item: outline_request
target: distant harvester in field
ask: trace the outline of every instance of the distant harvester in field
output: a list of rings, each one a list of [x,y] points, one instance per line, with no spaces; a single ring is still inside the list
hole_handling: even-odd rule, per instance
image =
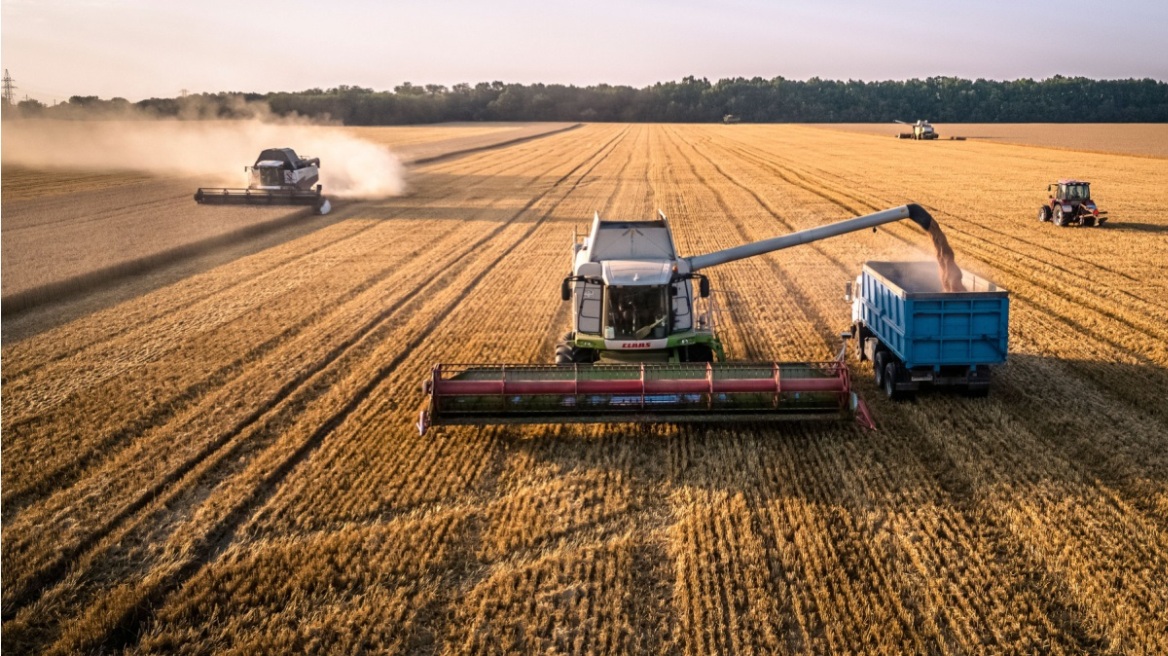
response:
[[[920,119],[915,123],[911,124],[904,121],[896,120],[895,122],[899,124],[911,126],[912,132],[902,132],[897,134],[897,139],[932,140],[937,139],[939,136],[928,120]]]
[[[292,148],[269,148],[262,151],[252,166],[243,168],[249,176],[248,186],[244,188],[199,188],[194,195],[195,202],[203,204],[250,205],[299,205],[312,206],[316,214],[325,215],[331,210],[331,204],[322,194],[322,186],[318,184],[320,162],[319,158],[300,158]]]

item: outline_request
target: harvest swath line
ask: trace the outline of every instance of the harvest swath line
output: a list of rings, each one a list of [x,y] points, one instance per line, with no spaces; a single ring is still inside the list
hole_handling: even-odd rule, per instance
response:
[[[1113,402],[1158,415],[1160,406],[1153,402],[1149,405],[1140,404],[1131,398],[1129,394],[1120,392],[1118,387],[1113,389],[1109,386],[1108,395]],[[1068,317],[1054,312],[1052,308],[1047,308],[1045,313],[1049,320],[1061,322],[1066,328],[1061,334],[1085,334],[1089,332],[1088,327],[1079,323]],[[1112,471],[1102,465],[1116,458],[1115,454],[1105,459],[1102,453],[1097,453],[1097,448],[1092,445],[1090,451],[1096,451],[1098,457],[1081,459],[1098,472],[1100,478],[1109,479],[1107,472]],[[1072,369],[1079,372],[1085,380],[1093,380],[1097,385],[1100,381],[1088,367],[1079,366],[1077,362],[1071,365]],[[1126,352],[1146,364],[1153,364],[1138,353],[1129,350],[1113,340],[1103,340],[1121,352]],[[945,215],[954,219],[951,223],[959,223],[961,218],[937,208],[930,207],[938,216]],[[1019,412],[1018,416],[1023,417],[1025,422],[1034,422],[1036,427],[1038,420],[1029,413]],[[1015,296],[1024,300],[1034,302],[1031,296],[1015,291]],[[1129,487],[1127,494],[1136,504],[1141,495],[1132,492]],[[1025,398],[1027,390],[1023,389],[1014,389],[1018,399]],[[1070,385],[1066,391],[1068,398],[1075,398],[1074,389]],[[1158,513],[1150,512],[1156,509],[1145,502],[1142,506],[1154,516]],[[871,209],[878,209],[877,206],[860,200]],[[898,235],[891,235],[907,244],[911,243]],[[1066,408],[1069,415],[1073,416],[1074,406]],[[1159,343],[1157,336],[1153,335],[1148,335],[1155,343]],[[1003,268],[1004,264],[991,259],[999,268]],[[1102,314],[1109,315],[1100,308],[1094,308]],[[1041,429],[1049,431],[1049,425],[1043,425]],[[754,158],[765,166],[767,162]],[[819,196],[829,198],[822,192]],[[1134,324],[1133,329],[1140,330]],[[1011,385],[1008,381],[1002,385]],[[1097,434],[1089,431],[1085,434]],[[1121,323],[1130,323],[1125,320]],[[843,206],[840,202],[835,204]],[[1044,307],[1036,303],[1039,307]]]
[[[148,417],[145,419],[139,419],[129,426],[119,428],[113,431],[114,439],[119,434],[133,433],[151,426],[143,423],[149,419]],[[169,399],[167,403],[156,405],[161,409],[165,409],[157,411],[172,416],[182,410],[181,407],[172,407],[175,398],[182,399],[181,392],[179,396]],[[365,280],[357,287],[349,290],[349,295],[359,294],[362,288],[368,288],[371,284],[375,284],[378,278],[376,274],[375,277],[370,279]],[[245,354],[241,357],[246,358],[264,354],[263,348],[250,354]],[[292,261],[285,260],[280,262],[280,266],[293,266],[295,261],[300,258],[293,258]],[[309,315],[297,323],[302,323],[313,320],[313,315]],[[360,235],[364,230],[363,228],[352,235],[348,235],[347,238],[354,238]],[[433,242],[427,245],[431,247],[442,247],[442,243],[438,242]],[[201,386],[207,383],[206,379],[202,379],[194,385]],[[260,281],[254,280],[250,283],[256,286]],[[200,313],[200,309],[195,309],[194,312],[196,315]],[[393,268],[392,267],[382,271],[383,274]],[[112,446],[108,441],[104,446]],[[457,253],[453,259],[458,259]],[[93,454],[93,451],[88,452]]]
[[[143,318],[136,324],[117,325],[94,336],[86,337],[76,349],[57,352],[41,359],[27,358],[33,364],[27,369],[17,369],[13,375],[19,376],[41,368],[48,364],[68,357],[83,350],[91,350],[105,342],[111,341],[120,335],[147,324],[170,312],[174,308],[165,308]],[[357,238],[362,234],[377,227],[381,222],[398,217],[407,212],[409,208],[402,208],[393,211],[388,215],[359,228],[353,233],[339,236],[332,241],[305,251],[292,252],[285,259],[273,263],[265,274],[270,274],[295,262],[305,260],[323,249],[343,241]],[[256,284],[256,280],[232,278],[226,287],[217,288],[201,286],[196,294],[184,296],[184,305],[192,305],[206,299],[221,295],[234,289]],[[490,180],[481,173],[492,170],[491,163],[485,160],[480,168],[459,174],[459,178],[480,179],[464,187],[460,187],[458,178],[447,181],[437,188],[455,188],[475,189],[489,185]],[[539,150],[532,150],[528,157],[516,160],[513,168],[518,168],[541,156]],[[349,216],[369,204],[347,204]],[[329,218],[341,218],[335,210]],[[504,169],[495,175],[506,174],[510,169]],[[22,359],[18,359],[14,366],[19,367]]]
[[[407,163],[414,165],[423,165],[446,161],[485,151],[501,149],[551,136],[579,128],[583,124],[577,123],[559,129],[482,146],[453,151],[439,155],[412,160]]]
[[[1040,451],[1019,442],[1042,442],[1015,425],[1012,418],[977,416],[961,412],[952,414],[956,427],[979,437],[980,442],[958,443],[941,442],[962,468],[975,473],[985,486],[1017,481],[1025,485],[1024,495],[1012,495],[1002,513],[1011,525],[1011,529],[1034,549],[1048,571],[1065,576],[1069,583],[1087,590],[1088,612],[1096,622],[1108,614],[1106,609],[1123,607],[1115,621],[1125,624],[1136,620],[1155,606],[1147,595],[1165,597],[1165,589],[1157,584],[1112,589],[1109,570],[1139,568],[1133,576],[1144,579],[1163,568],[1164,537],[1147,524],[1147,518],[1132,514],[1114,500],[1109,491],[1099,489],[1072,463],[1059,459],[1032,459],[1029,455]],[[1053,495],[1047,480],[1054,480],[1073,487],[1076,503],[1068,504]],[[1165,637],[1162,633],[1142,646],[1150,653],[1163,650]],[[986,493],[987,501],[1002,503],[1000,495]],[[953,451],[962,447],[971,448],[959,458]],[[1115,536],[1122,536],[1124,544],[1116,544]],[[1107,595],[1093,593],[1104,589],[1110,589]],[[1119,524],[1109,530],[1107,524]]]
[[[918,191],[951,222],[961,217],[970,176],[982,177],[1006,210],[1034,162],[962,147],[911,150],[790,126],[740,127],[590,125],[550,139],[464,158],[418,172],[413,198],[357,205],[349,221],[248,255],[5,348],[5,359],[32,373],[5,380],[5,417],[21,421],[21,440],[5,441],[5,477],[29,489],[31,463],[58,471],[73,444],[90,447],[203,381],[209,389],[165,421],[75,471],[64,488],[41,482],[44,498],[5,513],[5,597],[65,549],[83,547],[43,592],[27,588],[26,605],[4,619],[5,648],[29,653],[223,651],[246,653],[751,652],[1007,653],[1165,652],[1168,462],[1157,408],[1148,407],[1168,356],[1156,339],[1165,311],[1148,307],[1164,285],[1150,278],[1158,248],[1153,231],[1122,233],[1136,251],[1129,260],[1090,231],[1036,232],[1030,212],[1013,224],[982,212],[966,217],[961,240],[987,240],[987,263],[969,245],[968,262],[1015,292],[1010,356],[987,400],[932,394],[898,405],[877,396],[869,375],[854,377],[881,426],[875,435],[842,424],[616,425],[452,428],[421,439],[411,427],[420,398],[415,384],[437,360],[540,362],[567,320],[558,292],[567,229],[599,209],[615,218],[648,218],[660,206],[670,218],[681,252],[703,252],[841,218],[839,213]],[[822,356],[849,315],[840,290],[863,260],[893,258],[923,237],[906,224],[864,238],[832,240],[716,269],[724,335],[732,359]],[[1112,165],[1116,198],[1145,186],[1157,173],[1145,165],[1091,159],[1089,173]],[[1059,249],[1115,269],[1081,267],[1098,285],[1046,298],[1070,277],[1062,270],[1017,258],[1049,258],[1066,271],[1079,265]],[[1158,226],[1154,206],[1120,201],[1115,215]],[[96,538],[145,489],[159,494]],[[1123,307],[1151,336],[1106,315]],[[227,432],[228,443],[203,456]]]
[[[798,307],[804,312],[809,313],[809,318],[819,330],[826,349],[831,350],[833,339],[838,335],[831,323],[813,306],[809,297],[804,291],[788,282],[793,279],[789,272],[780,264],[777,256],[769,255],[763,259],[783,286],[786,297],[795,299]],[[759,206],[786,229],[793,232],[797,229],[781,216],[752,189],[728,174],[707,155],[700,152],[695,145],[690,144],[694,153],[700,156],[727,181],[749,194]],[[719,190],[719,185],[712,185],[696,171],[691,163],[691,169],[701,182],[710,188],[719,206],[727,216],[732,216],[732,209]],[[816,244],[809,244],[812,250],[819,253],[837,267],[845,278],[849,275],[849,271],[844,263],[838,259],[830,256]],[[740,222],[735,221],[734,226],[743,243],[757,239],[758,235],[750,235]]]
[[[69,562],[93,546],[125,521],[163,493],[165,489],[181,479],[198,464],[205,461],[276,407],[306,382],[349,351],[365,337],[384,324],[414,298],[436,286],[440,280],[436,280],[426,285],[413,288],[397,303],[390,305],[359,328],[354,334],[332,349],[313,365],[289,381],[264,403],[171,472],[156,484],[144,490],[120,512],[115,515],[88,538],[72,549],[63,550],[55,560],[29,577],[29,582],[10,597],[12,606],[5,609],[5,622],[23,607],[32,602],[30,588],[44,588],[63,577]],[[590,160],[602,161],[602,153],[626,133],[622,132],[599,148],[596,152],[558,180],[546,191],[530,200],[509,219],[464,248],[449,260],[458,261],[488,242],[533,206],[561,185]],[[521,237],[520,241],[527,236],[550,215],[550,211]],[[237,443],[232,452],[243,446]],[[590,167],[580,177],[589,174]],[[515,243],[505,253],[514,248]]]
[[[961,216],[922,202],[923,206],[939,214],[955,219],[946,223],[950,231],[967,238],[963,241],[963,250],[974,250],[980,253],[988,253],[998,244],[969,232],[971,228],[1023,243],[1035,249],[1043,250],[1125,278],[1131,281],[1133,277],[1098,263],[1064,253],[1055,249],[982,224],[966,222]],[[819,183],[809,182],[792,167],[786,170],[799,181],[793,180],[761,156],[746,153],[748,146],[737,150],[766,168],[770,168],[786,181],[817,195],[851,213],[863,213],[864,209],[859,209],[837,198],[843,196],[860,204],[861,208],[873,210],[880,209],[878,205],[841,189],[825,181],[825,177],[840,177],[818,169]],[[1065,266],[1046,261],[1047,265],[1055,268],[1067,277],[1059,287],[1044,285],[1046,293],[1066,296],[1066,290],[1080,291],[1081,275]],[[1158,307],[1143,300],[1121,286],[1114,288],[1115,292],[1126,297],[1139,304],[1142,310],[1157,314]],[[1096,304],[1094,309],[1123,322],[1131,322],[1119,313]],[[994,265],[1005,266],[1016,275],[1022,276],[1016,268],[1009,267],[1008,260],[996,259]],[[1023,252],[1003,245],[999,247],[1010,253],[1019,255]],[[1090,294],[1076,300],[1097,303]],[[1042,285],[1041,280],[1029,279],[1030,283]],[[1146,331],[1150,329],[1132,325],[1133,329]],[[861,184],[851,180],[853,187]],[[1168,340],[1168,332],[1161,336]],[[1156,327],[1160,324],[1150,324]]]
[[[13,233],[53,225],[67,223],[71,225],[83,225],[119,216],[122,211],[118,209],[110,209],[97,212],[84,219],[70,218],[51,220],[35,223],[29,223],[8,228],[5,232]],[[143,202],[136,206],[144,208],[164,208],[173,204],[177,201],[186,201],[186,194],[176,194],[172,196],[159,197],[159,199]]]
[[[307,315],[272,338],[267,340],[205,378],[200,378],[184,391],[162,403],[157,403],[151,412],[109,433],[106,438],[81,452],[76,459],[63,464],[55,470],[50,469],[39,481],[39,487],[25,490],[19,488],[5,503],[13,503],[19,507],[24,505],[23,497],[30,494],[35,496],[39,489],[52,484],[67,484],[71,481],[56,478],[68,472],[79,473],[96,455],[105,452],[122,441],[164,424],[187,408],[192,403],[202,397],[206,391],[216,389],[242,372],[245,365],[258,360],[330,311],[327,307],[323,307]],[[348,292],[348,297],[355,297],[388,277],[397,270],[397,266],[389,265]],[[16,423],[11,430],[19,430],[24,424],[37,420],[35,416]],[[436,242],[432,248],[439,248],[441,244]]]
[[[760,197],[759,200],[760,202]],[[728,175],[728,177],[729,177],[729,176]],[[757,196],[757,195],[756,194],[756,196]]]
[[[728,215],[730,209],[728,206],[726,201],[717,190],[715,186],[710,185],[708,180],[700,176],[693,164],[691,160],[690,163],[691,170],[698,179],[703,190],[709,190],[709,192],[714,198],[720,210]],[[873,556],[869,555],[866,565],[855,565],[854,568],[858,568],[862,571],[871,571],[875,569],[879,569],[878,560]],[[727,602],[723,591],[720,592],[723,602],[723,607],[732,610],[734,606],[727,606]],[[746,233],[742,232],[743,228],[741,226],[737,226],[740,236],[747,237]],[[824,544],[841,543],[838,539]],[[916,622],[911,622],[904,626],[912,626],[916,625]],[[856,618],[857,622],[864,623],[864,619]],[[694,626],[701,626],[703,622],[696,622]],[[720,443],[726,444],[725,438],[722,438]],[[825,326],[826,324],[821,321],[820,326]],[[847,534],[847,531],[843,531],[840,535]],[[710,647],[710,643],[706,643],[706,648]],[[801,309],[808,309],[805,304]],[[881,589],[881,586],[876,586],[875,589]],[[844,647],[842,644],[838,646],[842,649]],[[784,274],[781,278],[787,278]],[[689,158],[683,158],[688,161],[689,161]],[[832,568],[824,568],[828,570]],[[722,645],[726,647],[730,645]]]
[[[1001,270],[1007,271],[1020,279],[1026,278],[1025,273],[1005,259],[995,256],[985,245],[986,241],[975,237],[962,227],[964,224],[959,217],[942,209],[929,205],[923,205],[935,214],[955,219],[946,223],[947,231],[955,233],[960,237],[963,252],[974,252],[979,258]],[[1168,333],[1156,335],[1119,314],[1100,306],[1088,297],[1072,298],[1066,296],[1065,289],[1077,289],[1080,278],[1064,267],[1051,264],[1071,278],[1064,285],[1057,287],[1046,283],[1041,279],[1027,278],[1027,282],[1041,288],[1046,297],[1061,296],[1068,301],[1092,304],[1092,309],[1137,331],[1152,339],[1155,344],[1161,343],[1162,339],[1168,339]],[[863,203],[864,209],[858,209],[833,197],[831,193],[804,181],[795,182],[763,160],[754,158],[761,164],[770,168],[786,181],[813,193],[850,213],[862,213],[866,210],[880,209],[877,205],[852,197],[857,201]],[[1108,343],[1119,351],[1128,353],[1134,357],[1148,361],[1144,355],[1115,342],[1106,336],[1096,332],[1093,336]],[[888,226],[885,232],[908,246],[914,246],[913,242],[894,232],[898,227]],[[1032,296],[1029,301],[1065,320],[1070,320],[1053,312],[1054,308],[1040,303]],[[1088,327],[1076,324],[1072,326],[1085,333],[1092,332]],[[1014,287],[1013,292],[1019,296],[1023,293]],[[813,244],[813,249],[823,252],[821,248]],[[1135,300],[1141,300],[1126,294]]]
[[[178,588],[221,554],[234,538],[243,521],[267,500],[290,471],[316,449],[324,438],[346,419],[430,334],[461,299],[478,286],[483,277],[476,277],[439,312],[436,319],[407,343],[405,350],[378,371],[341,409],[331,416],[297,449],[228,514],[199,542],[207,545],[200,550],[206,552],[192,557],[169,577],[147,591],[138,603],[128,607],[107,635],[95,644],[123,648],[150,620],[157,604],[165,595]],[[316,375],[416,297],[439,283],[441,279],[425,286],[414,288],[402,300],[362,327],[357,334],[335,349],[319,364],[286,385],[278,394],[185,464],[140,498],[134,505],[85,543],[78,551],[88,548],[114,529],[116,525],[141,508],[171,485],[267,414],[310,378]],[[555,182],[550,189],[533,198],[510,218],[462,251],[457,260],[489,241],[589,162],[594,161],[578,178],[576,185],[603,159],[603,153],[625,135],[626,129],[601,146],[598,151]],[[540,226],[571,191],[571,187],[523,234],[486,266],[488,271],[505,258]],[[55,578],[62,576],[67,558],[61,558]],[[237,441],[232,451],[243,447],[242,442]],[[235,454],[222,454],[224,460]]]
[[[746,145],[736,148],[720,144],[724,151],[732,153],[769,169],[785,181],[817,195],[851,213],[862,213],[866,210],[876,210],[902,203],[905,199],[893,200],[871,196],[863,198],[845,189],[859,187],[863,181],[854,180],[815,168],[815,174],[819,179],[818,183],[809,182],[806,177],[791,167],[791,160],[785,160],[789,167],[781,170],[775,162],[781,158],[773,153],[767,153],[769,158],[759,154],[757,148]],[[1005,238],[1022,242],[1036,250],[1042,250],[1125,278],[1132,282],[1138,281],[1134,276],[1108,267],[1104,264],[1076,256],[1037,242],[1025,239],[982,224],[977,224],[978,228]],[[992,216],[1005,220],[1009,218],[978,207],[977,214]],[[826,182],[826,178],[838,178],[844,181],[845,188]],[[838,195],[858,203],[856,207],[838,200]],[[1120,293],[1129,293],[1121,289]],[[921,204],[927,208],[932,206]]]

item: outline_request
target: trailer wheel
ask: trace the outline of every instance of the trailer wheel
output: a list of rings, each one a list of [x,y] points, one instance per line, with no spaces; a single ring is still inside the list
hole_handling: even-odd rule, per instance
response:
[[[1081,219],[1081,224],[1085,227],[1091,227],[1095,226],[1096,221],[1094,216],[1090,215],[1084,215]]]
[[[896,390],[896,383],[898,376],[899,366],[894,362],[890,362],[885,365],[883,372],[883,385],[886,396],[891,400],[896,401],[900,401],[906,398],[905,394]]]
[[[1049,206],[1042,206],[1038,213],[1038,220],[1041,222],[1049,222],[1051,219],[1051,210]]]
[[[873,368],[875,384],[879,387],[883,387],[885,376],[884,372],[887,361],[886,351],[882,350],[878,350],[875,354],[873,361]]]
[[[969,398],[985,398],[989,396],[989,385],[983,386],[971,387],[967,389],[966,394]]]

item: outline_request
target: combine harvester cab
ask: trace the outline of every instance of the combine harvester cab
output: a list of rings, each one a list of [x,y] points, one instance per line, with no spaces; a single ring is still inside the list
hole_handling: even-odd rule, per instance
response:
[[[199,188],[194,195],[195,202],[202,204],[233,205],[292,205],[311,206],[318,215],[325,215],[331,210],[331,203],[322,194],[322,187],[319,183],[320,158],[301,159],[292,148],[270,148],[261,152],[254,165],[244,169],[249,178],[248,186],[244,188]]]
[[[572,303],[573,329],[556,348],[556,365],[487,364],[436,364],[422,386],[428,400],[417,425],[421,434],[434,425],[529,423],[701,422],[788,419],[815,416],[853,417],[868,427],[874,427],[867,409],[853,391],[843,348],[835,360],[820,362],[727,362],[715,326],[709,279],[698,271],[705,268],[899,220],[912,219],[927,230],[933,219],[919,206],[909,205],[704,255],[679,258],[666,216],[650,221],[607,221],[594,217],[589,237],[572,243],[572,273],[562,282],[562,300]]]
[[[936,264],[929,262],[868,262],[847,295],[852,300],[853,330],[857,340],[860,360],[872,360],[876,384],[893,400],[912,398],[922,386],[951,387],[964,390],[971,396],[986,396],[990,391],[991,367],[1007,361],[1009,296],[1007,291],[969,272],[962,271],[962,291],[943,291],[936,274]]]

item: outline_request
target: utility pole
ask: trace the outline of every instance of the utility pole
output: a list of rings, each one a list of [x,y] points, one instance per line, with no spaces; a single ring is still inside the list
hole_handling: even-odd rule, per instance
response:
[[[13,91],[17,88],[14,84],[14,82],[7,69],[5,69],[2,81],[2,98],[4,103],[11,105],[13,101]]]

